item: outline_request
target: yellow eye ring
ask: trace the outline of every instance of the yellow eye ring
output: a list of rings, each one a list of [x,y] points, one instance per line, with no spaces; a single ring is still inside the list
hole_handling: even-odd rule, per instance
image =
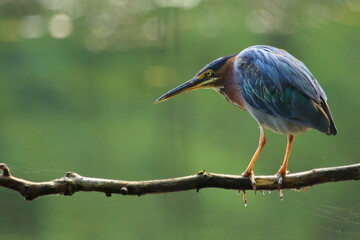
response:
[[[211,77],[213,75],[213,71],[210,69],[208,69],[205,73],[205,74],[207,77]]]

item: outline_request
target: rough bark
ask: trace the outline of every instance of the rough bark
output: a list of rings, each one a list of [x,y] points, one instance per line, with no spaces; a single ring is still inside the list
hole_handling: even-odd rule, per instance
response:
[[[142,195],[158,193],[165,193],[190,190],[198,190],[204,188],[217,188],[241,190],[254,190],[253,186],[248,178],[242,176],[218,174],[201,171],[194,175],[169,179],[142,181],[131,181],[104,179],[99,178],[85,177],[73,172],[68,172],[64,177],[45,182],[34,182],[12,176],[8,167],[4,164],[0,164],[0,168],[3,172],[0,176],[0,186],[14,190],[18,192],[27,200],[32,200],[42,196],[51,195],[64,195],[69,196],[79,191],[90,192],[103,192],[107,197],[113,194],[130,195]],[[354,180],[360,180],[360,163],[351,165],[325,168],[315,169],[303,172],[289,174],[284,177],[281,186],[279,186],[277,177],[272,175],[268,176],[255,176],[256,190],[298,189],[310,187],[314,185],[332,182]]]

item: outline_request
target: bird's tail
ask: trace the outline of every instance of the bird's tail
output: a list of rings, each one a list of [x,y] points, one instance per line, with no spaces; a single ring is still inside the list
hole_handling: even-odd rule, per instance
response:
[[[336,127],[330,111],[330,109],[326,102],[322,99],[321,103],[321,107],[324,112],[325,112],[326,116],[329,120],[330,124],[328,130],[327,135],[336,135],[337,133],[337,129]]]
[[[330,123],[328,135],[336,135],[337,133],[337,129],[335,125],[331,116],[330,115],[329,121],[330,119]]]

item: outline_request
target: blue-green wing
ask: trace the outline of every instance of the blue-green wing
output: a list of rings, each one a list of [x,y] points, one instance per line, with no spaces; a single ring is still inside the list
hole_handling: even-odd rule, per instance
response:
[[[317,129],[321,131],[329,134],[329,128],[332,123],[331,115],[326,103],[327,96],[319,84],[304,64],[288,53],[279,49],[267,46],[255,46],[244,50],[238,56],[235,62],[236,72],[239,83],[243,90],[243,96],[247,103],[252,107],[268,114],[285,119],[292,120],[302,125]]]

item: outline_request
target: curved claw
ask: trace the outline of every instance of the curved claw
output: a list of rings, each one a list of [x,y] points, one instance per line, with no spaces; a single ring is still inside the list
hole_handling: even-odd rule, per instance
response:
[[[277,179],[278,179],[277,184],[278,182],[278,188],[280,200],[283,200],[283,197],[282,186],[285,175],[289,173],[289,171],[287,171],[284,173],[279,171],[276,175]]]
[[[282,187],[283,180],[283,176],[281,175],[276,174],[278,186],[278,189],[281,189]]]
[[[283,193],[282,188],[283,178],[284,176],[278,173],[277,172],[276,176],[278,180],[277,181],[278,185],[278,189],[279,195],[280,200],[283,200]]]

